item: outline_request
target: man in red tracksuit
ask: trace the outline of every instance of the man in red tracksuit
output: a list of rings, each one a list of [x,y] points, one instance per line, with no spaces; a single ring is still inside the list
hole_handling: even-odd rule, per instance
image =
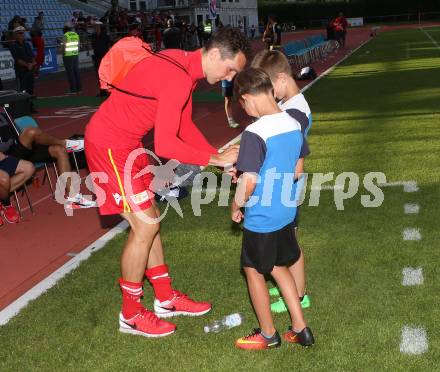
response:
[[[344,48],[345,48],[345,43],[348,24],[347,20],[346,19],[343,14],[344,13],[339,13],[338,17],[333,21],[333,26],[335,33],[336,39],[340,45]]]
[[[179,50],[169,50],[144,59],[130,71],[110,96],[100,107],[86,127],[85,140],[86,155],[90,172],[104,172],[108,177],[107,182],[95,183],[99,203],[105,200],[100,207],[100,214],[119,214],[128,221],[131,229],[121,256],[121,273],[120,284],[123,300],[119,317],[120,331],[150,337],[164,336],[175,332],[175,324],[159,319],[176,315],[202,315],[211,310],[211,304],[204,302],[197,302],[171,287],[171,281],[165,261],[159,232],[158,211],[154,204],[154,198],[149,186],[153,177],[149,172],[140,177],[135,176],[149,165],[141,140],[154,127],[154,149],[158,156],[190,164],[222,166],[235,163],[238,155],[238,147],[231,147],[220,154],[207,141],[192,121],[192,94],[198,80],[205,78],[211,85],[223,80],[232,80],[236,73],[243,69],[250,49],[248,39],[237,29],[227,27],[218,31],[205,48],[190,52]],[[144,308],[140,301],[144,274],[149,280],[155,292],[154,313]],[[154,100],[144,99],[124,93],[120,90],[154,98]]]

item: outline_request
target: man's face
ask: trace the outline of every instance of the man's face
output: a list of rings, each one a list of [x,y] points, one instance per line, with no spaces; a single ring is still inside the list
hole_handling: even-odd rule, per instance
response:
[[[18,42],[22,43],[23,42],[25,38],[24,36],[24,32],[16,32],[15,34],[15,38]]]
[[[246,59],[245,55],[241,52],[237,53],[233,58],[228,58],[222,59],[219,48],[211,48],[207,53],[207,62],[205,68],[205,73],[207,81],[211,84],[215,84],[222,80],[232,81],[236,74],[242,70],[246,64]]]

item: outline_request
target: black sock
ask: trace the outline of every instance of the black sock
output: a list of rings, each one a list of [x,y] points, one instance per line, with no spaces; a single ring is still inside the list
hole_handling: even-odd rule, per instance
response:
[[[8,199],[0,200],[0,203],[4,206],[6,206],[4,207],[10,206],[11,203],[9,197]]]

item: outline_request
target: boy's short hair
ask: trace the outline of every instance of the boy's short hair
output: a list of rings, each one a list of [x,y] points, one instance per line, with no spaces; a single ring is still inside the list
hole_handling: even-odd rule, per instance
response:
[[[244,94],[249,94],[254,95],[262,93],[269,93],[273,91],[273,87],[270,78],[266,72],[261,69],[252,67],[238,73],[234,81],[234,93],[239,100]]]
[[[206,50],[209,50],[213,48],[217,48],[220,50],[221,58],[224,59],[233,59],[240,51],[244,54],[247,59],[251,57],[251,48],[249,40],[246,35],[237,28],[226,26],[224,27],[218,28],[216,32],[214,33],[205,47]]]
[[[292,76],[292,71],[289,62],[287,58],[282,52],[275,50],[263,50],[256,54],[251,64],[251,67],[259,68],[265,71],[269,76],[272,81],[276,80],[279,73],[284,73],[288,75],[288,76]]]

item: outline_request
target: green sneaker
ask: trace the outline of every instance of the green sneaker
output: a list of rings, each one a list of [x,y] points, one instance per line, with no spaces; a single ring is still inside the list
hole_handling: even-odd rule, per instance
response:
[[[288,310],[286,305],[282,297],[280,297],[277,301],[271,304],[271,311],[275,313],[282,313],[287,311]],[[308,295],[304,295],[302,302],[301,300],[301,305],[302,309],[309,308],[311,304]]]
[[[280,292],[278,288],[279,287],[272,287],[274,288],[270,288],[269,291],[270,296],[280,296]]]

